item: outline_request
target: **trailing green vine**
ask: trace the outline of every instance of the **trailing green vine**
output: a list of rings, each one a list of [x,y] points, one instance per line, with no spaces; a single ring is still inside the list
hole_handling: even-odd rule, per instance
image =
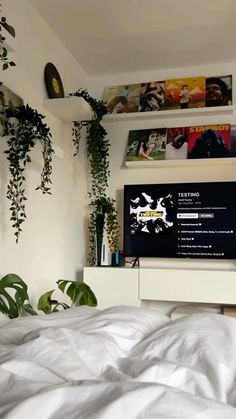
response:
[[[49,127],[43,122],[44,116],[28,106],[21,105],[17,107],[7,107],[4,112],[7,121],[4,135],[8,135],[7,143],[9,148],[5,151],[9,164],[10,178],[7,189],[7,198],[12,202],[10,207],[12,226],[15,230],[16,242],[18,242],[21,231],[21,226],[27,217],[26,213],[25,204],[27,198],[25,195],[25,169],[27,164],[31,161],[30,156],[30,152],[38,140],[43,143],[43,149],[42,154],[44,163],[41,175],[41,179],[40,183],[36,189],[40,189],[43,194],[51,194],[49,185],[51,181],[52,165],[51,167],[53,151],[51,140],[51,135]]]
[[[115,208],[115,200],[106,196],[106,189],[108,186],[108,181],[110,176],[109,159],[109,152],[110,144],[107,138],[107,132],[101,124],[102,118],[107,112],[107,108],[104,102],[93,98],[89,94],[87,90],[81,89],[76,92],[69,95],[81,97],[86,100],[91,107],[93,112],[93,118],[90,120],[74,122],[72,134],[75,147],[75,156],[79,151],[79,145],[83,128],[86,128],[87,150],[87,155],[90,166],[91,182],[89,194],[92,200],[90,205],[95,208],[90,215],[89,238],[89,251],[88,260],[90,265],[95,265],[97,253],[96,246],[97,236],[102,234],[105,216],[106,214],[106,221],[105,225],[107,233],[110,250],[114,251],[118,249],[119,229],[117,218],[117,212]]]
[[[15,64],[14,62],[9,60],[8,56],[8,52],[7,49],[4,44],[5,40],[5,38],[2,34],[2,28],[4,27],[11,35],[11,36],[15,37],[15,32],[14,28],[7,23],[6,17],[2,17],[4,16],[0,17],[0,60],[2,63],[2,69],[4,70],[8,69],[9,66],[15,66]],[[0,3],[0,11],[1,13],[1,8],[2,6]]]
[[[73,140],[75,147],[75,155],[77,155],[79,151],[79,144],[83,127],[86,129],[87,145],[87,156],[90,164],[91,182],[91,197],[96,197],[105,194],[106,188],[108,185],[108,179],[110,175],[109,164],[109,150],[110,144],[108,139],[106,138],[107,132],[101,124],[102,117],[107,113],[106,105],[101,101],[95,99],[88,94],[87,90],[80,89],[76,92],[69,95],[72,96],[76,96],[84,98],[91,107],[93,111],[94,115],[92,120],[84,121],[75,121],[73,128]]]

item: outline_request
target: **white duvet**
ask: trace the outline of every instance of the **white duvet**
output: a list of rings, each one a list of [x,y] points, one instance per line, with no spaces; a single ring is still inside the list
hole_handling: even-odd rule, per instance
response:
[[[213,314],[195,314],[172,322],[168,317],[153,310],[123,306],[118,306],[101,311],[87,307],[80,307],[45,316],[37,316],[1,321],[0,326],[0,417],[12,419],[68,419],[72,418],[117,419],[161,418],[166,419],[236,419],[236,320],[229,317]]]

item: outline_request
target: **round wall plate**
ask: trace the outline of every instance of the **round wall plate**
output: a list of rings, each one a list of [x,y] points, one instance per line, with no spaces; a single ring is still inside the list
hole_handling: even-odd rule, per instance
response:
[[[65,98],[63,85],[59,74],[58,71],[55,66],[51,63],[47,63],[45,67],[44,74],[46,87],[49,98]]]

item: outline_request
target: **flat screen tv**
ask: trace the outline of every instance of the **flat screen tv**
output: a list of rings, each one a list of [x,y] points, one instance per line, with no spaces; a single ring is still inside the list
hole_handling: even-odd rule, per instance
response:
[[[236,182],[206,182],[200,183],[158,184],[125,185],[124,190],[124,256],[143,257],[197,258],[236,259]]]

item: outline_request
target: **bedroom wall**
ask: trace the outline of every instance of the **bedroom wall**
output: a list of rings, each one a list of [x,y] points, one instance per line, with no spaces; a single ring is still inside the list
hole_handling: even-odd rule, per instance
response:
[[[60,278],[70,279],[74,280],[78,277],[84,263],[85,253],[84,247],[86,231],[83,202],[86,197],[86,177],[85,173],[86,161],[83,157],[84,152],[82,143],[79,158],[73,157],[74,150],[71,135],[71,125],[62,123],[44,109],[43,101],[47,96],[44,81],[44,68],[47,62],[51,62],[55,64],[61,76],[66,94],[87,86],[87,76],[84,70],[74,59],[49,27],[26,0],[1,0],[3,14],[16,30],[16,50],[11,55],[17,66],[1,73],[1,81],[18,95],[22,97],[25,102],[46,116],[45,122],[50,126],[56,151],[53,161],[52,190],[52,196],[43,195],[35,189],[39,182],[41,163],[41,148],[37,146],[33,153],[32,162],[26,172],[26,190],[28,201],[26,201],[27,220],[23,225],[23,230],[18,244],[15,243],[14,232],[11,226],[9,208],[9,201],[5,198],[8,179],[8,166],[3,152],[6,148],[6,140],[1,138],[0,149],[0,277],[10,272],[14,272],[21,276],[29,285],[29,292],[35,303],[41,293],[55,287],[55,281]]]
[[[211,114],[198,116],[199,115],[180,117],[176,117],[173,110],[173,116],[164,118],[161,114],[155,119],[128,120],[117,122],[104,122],[104,125],[107,129],[111,144],[110,160],[111,164],[110,191],[111,196],[117,199],[117,208],[119,212],[119,218],[121,226],[123,225],[123,188],[124,184],[147,183],[153,183],[213,181],[236,180],[236,165],[226,163],[224,166],[209,166],[205,164],[202,166],[188,167],[158,168],[153,169],[147,168],[127,168],[124,164],[124,160],[126,149],[129,130],[138,129],[164,127],[186,126],[216,123],[236,123],[235,113],[218,115]],[[102,98],[104,87],[114,85],[134,83],[156,80],[164,80],[169,78],[173,78],[206,75],[204,76],[233,74],[233,80],[236,80],[236,62],[221,64],[214,64],[196,67],[180,68],[156,71],[130,73],[126,74],[105,75],[100,77],[94,77],[89,79],[89,87],[93,95]],[[235,269],[235,261],[208,261],[178,260],[146,259],[141,261],[143,266],[193,267],[211,269],[217,267],[220,269]],[[236,90],[234,86],[233,96],[233,103],[235,103],[235,98]],[[122,249],[123,236],[121,237],[120,244]]]

